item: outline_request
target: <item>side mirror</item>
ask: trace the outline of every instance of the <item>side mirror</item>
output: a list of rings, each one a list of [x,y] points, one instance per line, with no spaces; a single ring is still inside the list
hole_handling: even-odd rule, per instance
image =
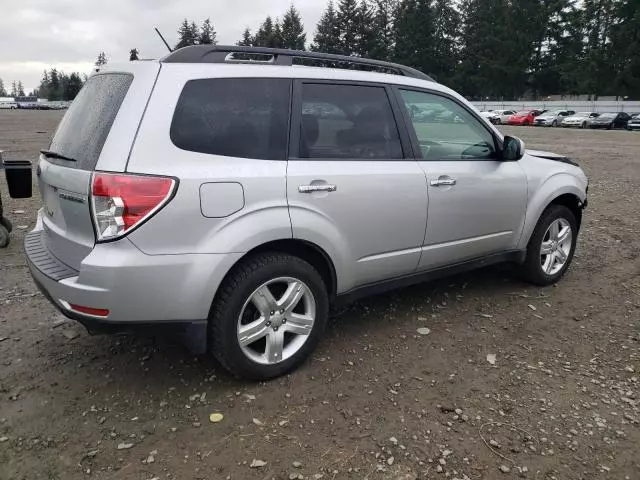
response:
[[[523,141],[517,137],[505,136],[503,140],[502,157],[503,161],[515,161],[519,160],[523,157],[525,150],[525,146]]]

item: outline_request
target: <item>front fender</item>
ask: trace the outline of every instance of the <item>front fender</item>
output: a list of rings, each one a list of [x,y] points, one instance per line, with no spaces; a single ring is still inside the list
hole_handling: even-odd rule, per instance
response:
[[[532,194],[528,202],[525,224],[519,244],[519,249],[526,249],[530,238],[540,217],[544,211],[554,200],[562,195],[569,194],[574,195],[581,202],[586,201],[586,185],[576,176],[565,172],[561,172],[548,177]]]

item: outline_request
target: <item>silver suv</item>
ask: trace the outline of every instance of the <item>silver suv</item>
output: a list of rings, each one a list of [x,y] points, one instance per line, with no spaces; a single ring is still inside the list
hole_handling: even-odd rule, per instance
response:
[[[528,280],[542,286],[556,282],[566,271],[573,256],[587,194],[587,178],[579,167],[564,156],[529,150],[516,138],[503,136],[461,96],[412,68],[353,57],[257,48],[194,46],[175,51],[160,61],[133,62],[97,72],[90,78],[62,120],[48,149],[41,152],[37,174],[44,206],[25,242],[32,276],[54,305],[69,317],[82,322],[90,331],[125,330],[141,325],[182,325],[236,375],[257,379],[272,378],[291,370],[308,356],[320,340],[332,305],[381,291],[505,260],[516,264]]]

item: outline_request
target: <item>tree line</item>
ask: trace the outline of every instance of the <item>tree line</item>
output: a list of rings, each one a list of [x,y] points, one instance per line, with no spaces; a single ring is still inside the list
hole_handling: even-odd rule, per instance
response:
[[[55,68],[49,70],[45,70],[38,89],[33,93],[40,98],[45,98],[51,101],[72,101],[76,96],[86,81],[86,75],[82,76],[76,72],[69,74],[59,71]]]
[[[472,99],[490,99],[539,98],[554,94],[573,95],[613,95],[640,100],[640,0],[461,0],[455,3],[448,0],[338,0],[329,2],[315,29],[312,40],[308,42],[299,12],[292,5],[281,18],[267,17],[253,33],[246,27],[237,45],[298,49],[367,57],[398,62],[421,70]],[[198,25],[185,19],[179,27],[176,48],[201,43],[216,44],[216,34],[210,19]]]
[[[17,81],[12,82],[10,90],[6,90],[3,80],[0,77],[0,97],[8,97],[25,96],[25,93],[23,85],[21,81],[15,82]]]

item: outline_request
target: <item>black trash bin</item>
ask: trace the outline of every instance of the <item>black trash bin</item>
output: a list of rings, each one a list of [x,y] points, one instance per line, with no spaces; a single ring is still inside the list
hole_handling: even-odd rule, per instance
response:
[[[8,187],[9,193],[12,198],[28,198],[32,196],[32,165],[30,161],[26,160],[2,160],[2,152],[0,152],[0,170],[4,169]],[[10,239],[10,235],[12,228],[11,222],[4,216],[2,201],[2,192],[0,192],[0,249],[8,246]]]
[[[32,162],[28,160],[3,160],[2,162],[4,169],[10,197],[15,198],[30,198],[32,195]]]

